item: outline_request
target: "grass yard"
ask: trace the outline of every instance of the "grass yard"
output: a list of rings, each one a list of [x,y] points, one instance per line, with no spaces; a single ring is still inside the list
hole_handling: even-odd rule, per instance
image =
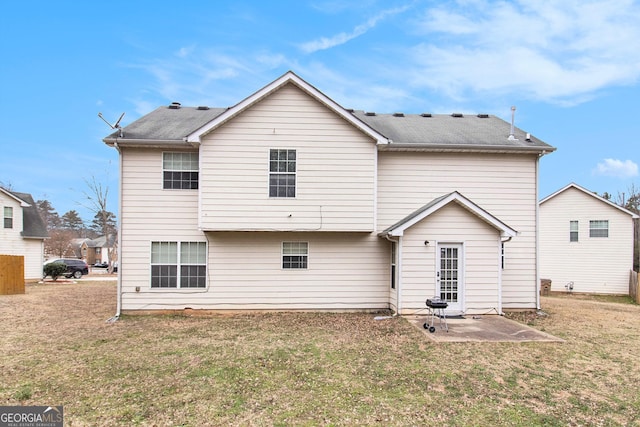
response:
[[[77,284],[28,285],[26,295],[0,296],[0,405],[64,405],[65,426],[205,426],[374,425],[397,426],[417,425],[480,426],[619,426],[640,425],[640,307],[618,297],[602,301],[579,297],[543,297],[543,307],[549,316],[513,315],[519,320],[567,341],[563,343],[474,343],[434,344],[424,333],[403,319],[374,320],[373,314],[284,313],[221,315],[202,317],[168,316],[126,316],[112,325],[104,322],[115,313],[115,282],[92,282]]]

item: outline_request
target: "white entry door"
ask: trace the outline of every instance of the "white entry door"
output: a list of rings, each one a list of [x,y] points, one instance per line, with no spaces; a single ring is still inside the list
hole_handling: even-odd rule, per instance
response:
[[[439,297],[448,303],[447,312],[463,312],[463,290],[462,257],[462,244],[438,244],[437,276],[436,278],[437,284],[437,289]]]

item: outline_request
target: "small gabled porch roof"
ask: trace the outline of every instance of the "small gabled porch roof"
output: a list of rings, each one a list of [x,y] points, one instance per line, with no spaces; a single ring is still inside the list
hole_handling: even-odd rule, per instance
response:
[[[458,192],[454,191],[434,199],[430,202],[381,232],[378,236],[385,237],[396,237],[403,236],[405,230],[418,223],[430,215],[451,203],[456,203],[474,215],[487,223],[499,231],[502,237],[512,237],[517,236],[518,232],[487,211],[476,204]]]

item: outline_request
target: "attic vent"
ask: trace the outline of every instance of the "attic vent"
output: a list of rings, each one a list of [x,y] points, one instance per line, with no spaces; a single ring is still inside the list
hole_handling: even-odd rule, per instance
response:
[[[463,116],[463,114],[461,113],[452,113],[451,116],[457,118],[462,118]]]
[[[432,117],[432,114],[430,113],[422,113],[421,116],[424,117]]]
[[[171,109],[179,109],[181,106],[182,105],[178,102],[172,102],[169,107]]]
[[[368,116],[376,116],[376,113],[374,112],[365,112],[365,115]]]
[[[476,116],[479,118],[487,118],[490,116],[487,114],[481,113]]]
[[[392,115],[395,117],[404,117],[404,113],[401,112],[397,112]]]
[[[197,110],[207,110],[210,108],[207,106],[199,106],[198,105]]]

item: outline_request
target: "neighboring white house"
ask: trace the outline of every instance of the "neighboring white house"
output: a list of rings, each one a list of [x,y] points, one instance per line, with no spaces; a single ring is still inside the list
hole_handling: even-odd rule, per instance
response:
[[[33,279],[42,278],[44,257],[44,239],[48,237],[48,233],[31,194],[10,191],[0,187],[0,204],[3,221],[0,230],[0,254],[7,255],[19,255],[24,256],[24,273],[25,279]]]
[[[103,139],[120,153],[119,310],[185,309],[366,310],[390,309],[405,315],[425,309],[425,300],[436,295],[448,299],[450,312],[499,313],[506,309],[538,308],[537,229],[537,186],[539,157],[556,149],[493,115],[380,114],[345,109],[291,71],[287,73],[230,108],[184,107],[177,103],[161,107]]]
[[[541,277],[552,281],[551,290],[607,294],[628,294],[630,272],[633,267],[633,220],[637,215],[576,184],[572,183],[541,200],[539,204],[540,252],[540,267]]]

